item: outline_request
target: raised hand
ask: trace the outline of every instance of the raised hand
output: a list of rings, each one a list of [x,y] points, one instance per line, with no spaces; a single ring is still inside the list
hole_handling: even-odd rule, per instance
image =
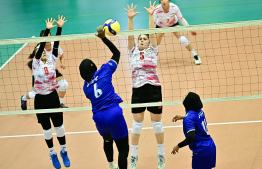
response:
[[[156,8],[159,4],[158,3],[155,7],[156,0],[153,4],[152,6],[151,4],[151,0],[150,3],[150,7],[148,8],[144,7],[145,10],[146,8],[146,12],[147,11],[149,15],[153,15],[153,14],[156,9]]]
[[[99,26],[98,28],[97,26],[97,32],[99,33],[95,33],[95,35],[102,39],[105,37],[105,32],[103,28],[103,26]]]
[[[135,12],[135,10],[137,6],[137,4],[133,9],[133,2],[131,5],[131,9],[127,3],[128,10],[124,8],[125,11],[127,11],[128,17],[131,18],[132,18],[138,14],[140,12]]]
[[[64,18],[62,14],[61,18],[59,14],[58,16],[58,20],[59,21],[53,20],[57,23],[58,27],[62,27],[63,26],[66,21],[67,23],[67,20],[65,20],[65,16]]]
[[[58,25],[53,25],[54,21],[55,23],[55,18],[53,21],[52,17],[49,21],[49,17],[46,21],[45,19],[46,24],[46,28],[49,29],[51,29],[57,26]]]

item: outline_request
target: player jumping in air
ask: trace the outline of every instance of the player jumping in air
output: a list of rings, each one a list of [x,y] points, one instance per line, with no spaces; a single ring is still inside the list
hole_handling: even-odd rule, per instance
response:
[[[98,69],[93,61],[89,59],[84,59],[81,63],[79,67],[81,77],[85,80],[83,88],[86,97],[90,100],[92,105],[93,119],[96,125],[98,131],[104,140],[104,151],[108,161],[109,165],[109,169],[117,169],[117,165],[113,161],[113,141],[115,141],[117,148],[119,152],[118,161],[118,165],[120,169],[127,169],[127,159],[129,151],[128,136],[128,131],[125,119],[124,118],[122,109],[118,104],[124,101],[116,94],[114,88],[112,84],[112,75],[116,70],[119,62],[120,56],[120,52],[114,45],[114,44],[105,37],[105,33],[102,26],[97,28],[98,33],[97,36],[106,44],[113,54],[111,58],[107,63],[102,65],[100,69]]]

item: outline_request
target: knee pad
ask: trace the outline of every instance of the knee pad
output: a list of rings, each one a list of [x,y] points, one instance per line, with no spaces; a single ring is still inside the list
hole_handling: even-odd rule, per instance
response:
[[[191,43],[190,42],[185,36],[180,36],[178,39],[182,45],[187,46]]]
[[[143,126],[143,120],[142,122],[138,122],[134,120],[133,121],[132,133],[136,134],[140,134]]]
[[[52,139],[52,128],[51,128],[47,130],[43,130],[44,132],[44,136],[45,140],[49,140]]]
[[[162,120],[158,121],[152,121],[152,124],[155,134],[160,134],[164,132],[162,122]]]
[[[61,137],[65,136],[65,129],[63,125],[59,126],[61,127],[55,127],[57,137]]]
[[[103,136],[104,143],[107,143],[112,142],[113,144],[113,139],[111,134],[106,135],[108,136]]]
[[[67,83],[66,79],[63,79],[58,82],[59,87],[59,91],[62,91],[63,92],[67,90],[68,88],[68,81]]]
[[[38,94],[33,90],[29,92],[28,95],[30,99],[35,99],[35,95]]]

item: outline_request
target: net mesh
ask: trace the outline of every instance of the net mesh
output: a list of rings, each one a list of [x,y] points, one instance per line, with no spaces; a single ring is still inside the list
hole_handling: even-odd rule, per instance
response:
[[[150,33],[166,33],[159,46],[158,63],[158,73],[162,87],[163,103],[147,103],[146,106],[155,105],[162,105],[179,104],[184,95],[191,91],[198,93],[204,101],[230,99],[238,99],[243,96],[247,99],[260,98],[262,94],[262,47],[262,21],[255,21],[241,22],[181,27],[127,31],[122,31],[115,37],[109,38],[121,52],[120,62],[116,71],[113,76],[113,83],[116,93],[125,101],[121,106],[127,108],[144,105],[131,105],[132,85],[131,70],[130,63],[131,59],[127,47],[127,42],[128,35],[135,35],[136,40],[139,34]],[[9,114],[34,113],[34,100],[28,100],[28,111],[20,111],[20,97],[32,90],[32,71],[27,67],[28,57],[38,42],[43,41],[51,41],[60,40],[60,46],[64,52],[66,63],[66,69],[61,69],[58,61],[57,67],[69,84],[69,86],[64,99],[64,103],[70,108],[64,111],[70,111],[91,110],[91,102],[86,98],[82,89],[84,83],[79,73],[79,65],[84,58],[91,58],[98,67],[105,63],[111,58],[112,54],[102,41],[93,34],[82,34],[80,35],[69,35],[57,37],[50,37],[19,39],[0,40],[1,55],[0,86],[0,114]],[[195,65],[193,56],[190,53],[178,40],[171,32],[183,31],[185,35],[190,41],[202,61],[202,65]],[[193,36],[187,31],[196,31],[197,35]],[[59,110],[48,110],[48,112],[54,112]]]

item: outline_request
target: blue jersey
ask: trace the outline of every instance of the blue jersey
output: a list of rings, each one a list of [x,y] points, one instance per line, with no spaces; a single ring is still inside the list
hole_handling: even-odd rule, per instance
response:
[[[200,153],[203,155],[209,154],[209,153],[213,152],[216,148],[214,143],[213,140],[210,135],[207,134],[208,129],[207,128],[207,124],[204,112],[201,110],[198,111],[198,112],[190,110],[191,111],[187,111],[187,113],[183,120],[183,130],[186,137],[190,131],[195,131],[195,140],[191,143],[189,144],[189,148],[195,153]]]
[[[105,64],[103,64],[99,70],[95,72],[93,76],[91,81],[89,83],[85,81],[84,84],[83,89],[85,94],[88,99],[90,99],[92,105],[92,109],[93,113],[95,113],[106,108],[117,105],[123,101],[115,92],[114,88],[112,84],[112,75],[115,71],[117,67],[117,63],[113,60],[111,60]]]

